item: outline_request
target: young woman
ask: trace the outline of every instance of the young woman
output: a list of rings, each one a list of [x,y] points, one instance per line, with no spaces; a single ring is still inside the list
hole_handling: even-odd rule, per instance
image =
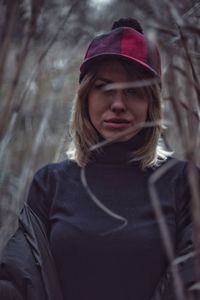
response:
[[[137,21],[130,19],[123,19],[115,23],[111,31],[97,37],[90,43],[80,70],[80,83],[72,114],[71,129],[72,140],[66,161],[47,165],[37,172],[32,182],[28,198],[20,217],[20,227],[7,246],[2,259],[0,275],[1,280],[0,293],[6,299],[24,299],[107,300],[144,300],[155,299],[176,300],[176,294],[170,270],[171,262],[166,253],[158,222],[154,209],[149,188],[152,176],[164,166],[173,161],[170,168],[160,177],[155,186],[174,251],[176,257],[190,253],[193,248],[191,217],[189,212],[190,192],[187,177],[187,163],[174,160],[159,145],[162,130],[161,123],[161,100],[160,96],[161,78],[160,58],[158,48],[145,37]],[[185,260],[180,266],[180,274],[184,292],[195,282],[194,257]],[[180,287],[177,296],[183,295]]]

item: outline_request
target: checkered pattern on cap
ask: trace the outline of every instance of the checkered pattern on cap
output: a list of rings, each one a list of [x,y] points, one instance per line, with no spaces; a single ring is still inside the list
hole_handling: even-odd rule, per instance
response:
[[[134,29],[130,27],[119,27],[105,34],[96,37],[90,44],[85,55],[83,62],[80,67],[80,78],[83,78],[84,75],[93,62],[104,58],[113,57],[123,58],[132,62],[151,72],[153,76],[160,77],[161,75],[161,68],[159,51],[157,47],[153,42],[148,40],[144,35]]]

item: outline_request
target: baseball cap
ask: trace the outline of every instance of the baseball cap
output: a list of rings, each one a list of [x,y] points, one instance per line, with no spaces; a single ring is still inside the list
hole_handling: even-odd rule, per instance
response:
[[[159,50],[157,46],[154,42],[149,40],[143,33],[139,32],[133,28],[125,26],[121,26],[123,27],[116,28],[104,34],[102,34],[94,38],[89,45],[87,50],[83,61],[80,67],[80,82],[84,76],[87,72],[90,67],[91,67],[92,63],[102,59],[114,57],[127,60],[139,66],[144,70],[149,71],[151,75],[159,78],[161,77],[161,66]]]

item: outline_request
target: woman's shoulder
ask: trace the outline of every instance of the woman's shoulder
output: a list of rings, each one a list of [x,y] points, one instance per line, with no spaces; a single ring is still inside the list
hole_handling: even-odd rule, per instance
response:
[[[187,160],[183,159],[179,159],[175,157],[171,156],[169,157],[159,165],[158,170],[165,172],[172,172],[178,176],[180,175],[181,176],[185,174],[187,174],[188,167],[189,163]]]
[[[34,175],[29,190],[29,195],[28,200],[30,196],[35,195],[38,197],[39,193],[40,194],[44,196],[45,194],[47,198],[51,198],[54,194],[56,190],[58,185],[62,182],[66,183],[68,178],[74,178],[74,174],[79,174],[80,172],[80,168],[77,164],[77,163],[71,160],[62,160],[64,161],[49,163],[39,168]]]
[[[182,189],[189,188],[190,182],[189,178],[191,178],[191,174],[196,176],[197,179],[200,183],[200,170],[198,166],[186,160],[182,159],[178,159],[174,157],[169,157],[158,166],[153,169],[153,173],[151,170],[150,183],[154,184],[164,182],[168,184],[173,184],[174,188],[182,187],[180,188]]]
[[[183,175],[186,171],[188,163],[186,160],[181,160],[171,156],[170,156],[165,159],[166,160],[161,160],[157,165],[153,167],[151,172],[152,172],[151,180],[155,181],[154,180],[154,177],[158,180],[166,176],[174,176],[178,177]]]
[[[65,161],[50,163],[45,165],[38,169],[34,176],[30,186],[27,198],[27,203],[40,218],[43,222],[48,228],[48,212],[52,204],[52,201],[57,192],[59,186],[66,186],[67,182],[69,182],[69,178],[74,178],[73,174],[79,172],[77,171],[80,167],[73,161],[69,160],[63,160]]]
[[[195,171],[200,174],[200,169],[199,165],[196,164],[192,162],[185,159],[180,159],[173,157],[168,157],[166,161],[164,162],[163,167],[166,168],[168,167],[170,170],[170,168],[181,175],[187,175],[189,171]]]
[[[158,173],[154,175],[153,175],[157,180],[159,183],[159,179],[163,180],[167,185],[171,184],[176,192],[176,195],[181,195],[179,202],[184,202],[182,201],[185,196],[189,199],[191,196],[191,189],[194,188],[194,184],[199,187],[200,181],[200,169],[198,165],[186,160],[179,159],[172,157],[166,160],[158,169]],[[154,182],[156,181],[155,179]]]
[[[36,172],[34,176],[35,178],[42,179],[51,179],[53,176],[54,178],[56,177],[60,175],[60,176],[68,174],[72,172],[77,172],[75,171],[80,170],[80,168],[76,162],[72,160],[67,159],[62,161],[56,162],[52,162],[40,167]]]

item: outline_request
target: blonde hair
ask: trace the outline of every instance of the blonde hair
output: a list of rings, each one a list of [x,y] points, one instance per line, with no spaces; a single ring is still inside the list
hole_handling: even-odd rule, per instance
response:
[[[69,158],[76,161],[79,166],[84,167],[90,161],[91,149],[94,145],[100,142],[100,138],[96,130],[93,126],[90,120],[88,110],[88,96],[93,85],[96,79],[96,75],[100,64],[96,62],[84,77],[80,84],[76,97],[73,104],[70,127],[71,143],[67,152]],[[153,167],[157,166],[165,160],[171,153],[163,149],[160,143],[162,128],[161,121],[162,117],[161,90],[159,83],[155,83],[154,79],[154,83],[143,87],[142,88],[149,98],[148,115],[146,125],[143,126],[147,127],[145,138],[145,144],[139,149],[131,154],[130,160],[140,160],[141,168],[144,169],[147,167]],[[137,76],[138,80],[148,79],[150,83],[153,76],[148,73],[145,74],[139,69],[128,62],[121,62],[130,78]]]

